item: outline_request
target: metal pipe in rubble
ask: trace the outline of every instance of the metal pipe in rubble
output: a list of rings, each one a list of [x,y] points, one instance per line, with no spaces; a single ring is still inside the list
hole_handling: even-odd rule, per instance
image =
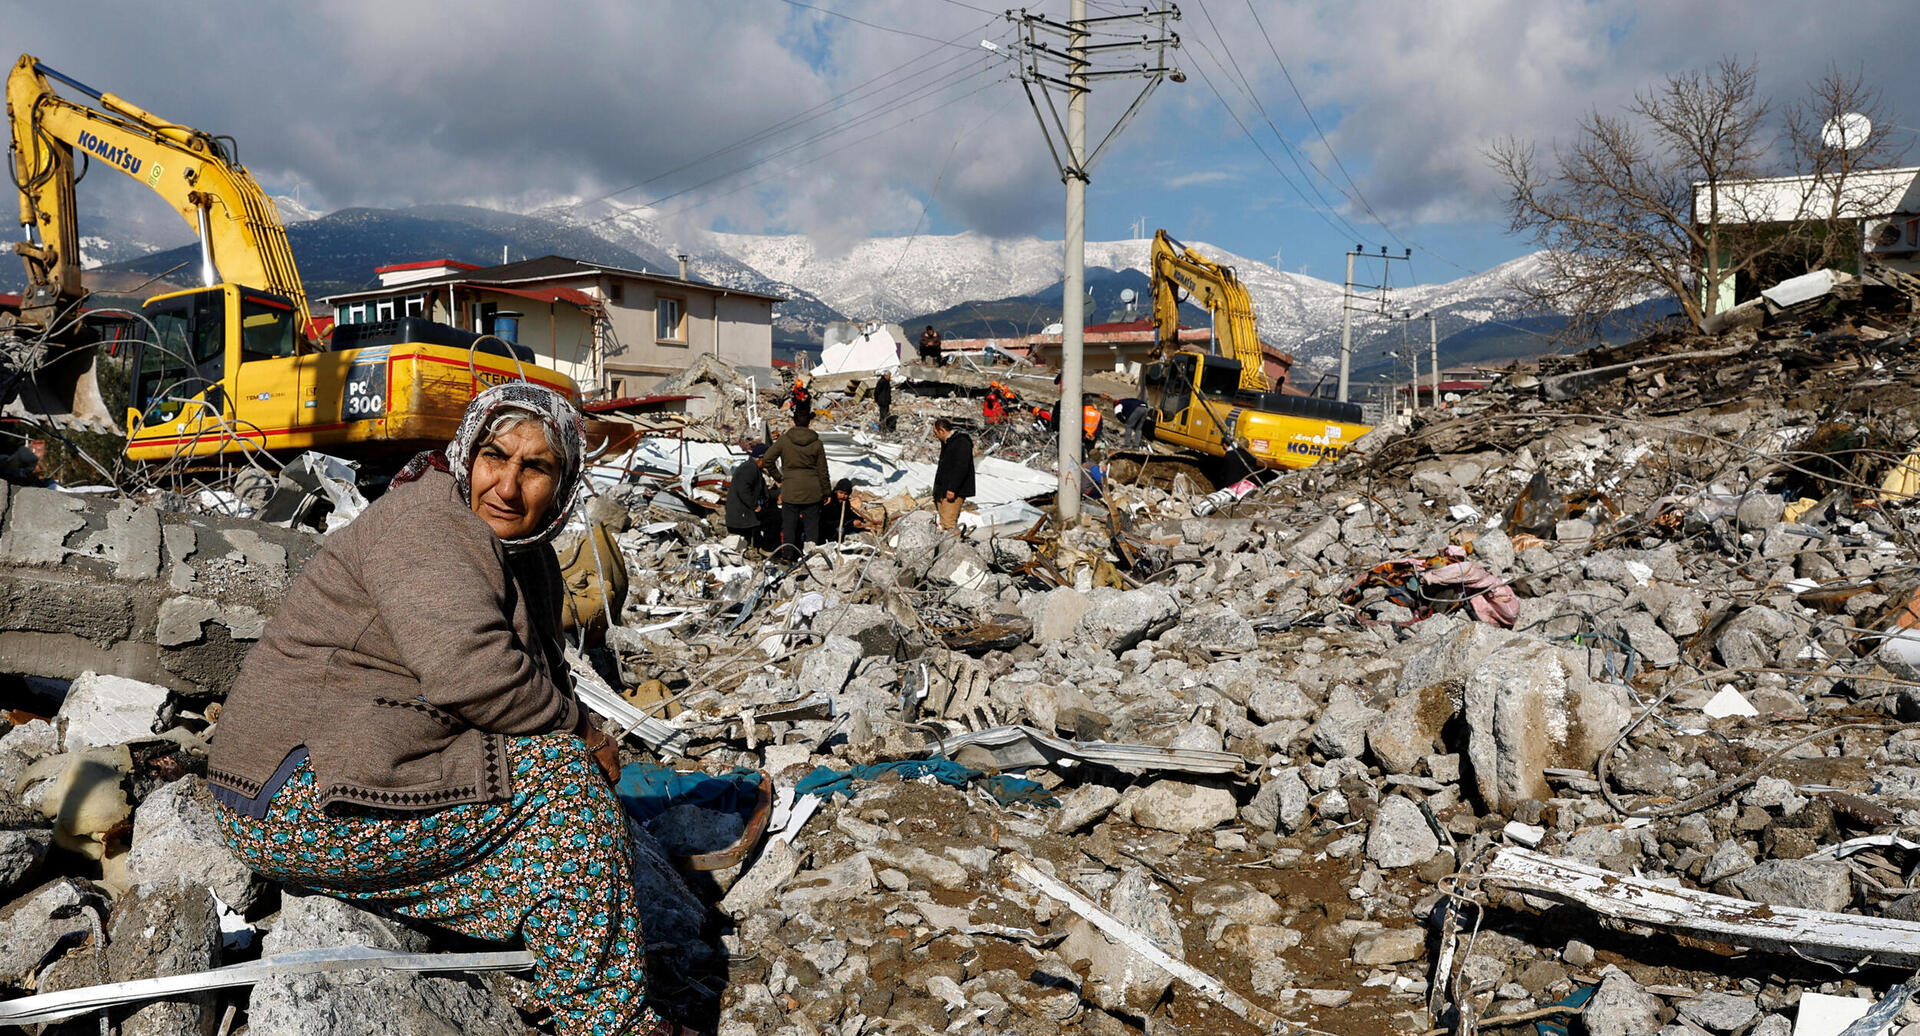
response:
[[[1084,329],[1084,255],[1086,176],[1084,165],[1087,87],[1084,61],[1086,0],[1071,0],[1069,25],[1075,30],[1069,41],[1069,102],[1068,106],[1064,278],[1062,306],[1062,369],[1058,418],[1059,438],[1057,509],[1062,525],[1077,520],[1080,514],[1082,437],[1079,433],[1082,402]]]

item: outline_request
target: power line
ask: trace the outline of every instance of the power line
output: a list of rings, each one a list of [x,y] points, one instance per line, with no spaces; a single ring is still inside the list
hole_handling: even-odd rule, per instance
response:
[[[955,136],[953,143],[929,190],[920,215],[913,231],[883,279],[890,279],[916,240],[951,162],[961,142],[974,132],[1000,114],[1016,99],[1010,98],[1002,105]]]
[[[1417,249],[1431,255],[1442,263],[1468,274],[1477,274],[1485,271],[1475,269],[1467,266],[1437,252],[1420,242],[1420,241],[1409,236],[1404,236],[1396,232],[1382,220],[1360,194],[1356,185],[1353,192],[1353,199],[1386,233],[1404,246]],[[1225,37],[1220,34],[1204,4],[1200,0],[1196,0],[1196,4],[1201,7],[1202,13],[1208,17],[1209,25],[1213,27],[1217,37],[1220,37],[1222,48],[1226,47]],[[1364,240],[1367,235],[1362,234],[1357,228],[1336,213],[1334,217],[1340,219],[1350,233],[1357,239]],[[1213,55],[1211,51],[1206,47],[1204,41],[1196,40],[1199,44],[1202,51],[1207,53],[1207,56],[1213,59],[1217,67],[1221,67],[1224,75],[1226,70],[1221,64],[1217,56]],[[1326,179],[1331,186],[1332,180],[1315,164],[1308,157],[1307,162],[1322,178]],[[1252,135],[1240,121],[1236,113],[1234,116],[1236,123],[1240,123],[1243,133],[1246,133],[1252,141]],[[1275,134],[1281,138],[1283,146],[1287,146],[1284,136],[1279,131],[1277,127],[1274,127]],[[1256,98],[1252,98],[1256,107],[1260,109],[1264,118],[1266,114],[1263,106],[1261,106]],[[1315,126],[1316,131],[1320,130],[1309,109],[1308,116]],[[1220,96],[1218,90],[1214,88],[1209,78],[1207,81],[1210,89],[1213,89],[1217,97]],[[1287,74],[1283,63],[1282,66],[1283,73],[1286,73],[1290,85],[1292,85],[1292,80],[1289,72]],[[1336,163],[1339,161],[1337,154],[1334,154],[1330,144],[1328,146],[1329,153],[1334,155]],[[1262,153],[1268,160],[1270,164],[1274,164],[1270,156],[1266,155],[1264,148],[1261,148]],[[1273,49],[1273,44],[1269,35],[1267,41],[1270,49]],[[1348,175],[1343,164],[1340,168],[1344,176]],[[1262,23],[1261,28],[1264,37],[1266,35],[1266,31]],[[1303,109],[1306,107],[1304,99],[1300,99]],[[1297,98],[1300,97],[1296,86],[1294,89]],[[1351,177],[1347,176],[1349,184],[1353,183]],[[1228,53],[1229,59],[1233,58],[1229,48]],[[1276,49],[1275,54],[1276,60],[1280,60]],[[1207,79],[1203,70],[1201,70],[1203,79]],[[1224,97],[1220,97],[1224,106],[1226,103]],[[1289,155],[1294,152],[1289,145]],[[1296,194],[1300,193],[1296,185],[1295,190]],[[1272,120],[1268,118],[1269,125],[1272,126]],[[1325,142],[1324,133],[1321,138],[1324,144]],[[1227,105],[1231,114],[1232,112],[1231,106]],[[1275,165],[1276,171],[1279,171],[1277,165]],[[1237,62],[1235,62],[1235,67],[1237,71]],[[1316,188],[1316,195],[1320,194]],[[1304,194],[1301,199],[1305,201]],[[1290,181],[1288,185],[1293,186]],[[1302,175],[1305,175],[1304,170]]]
[[[837,95],[763,128],[747,137],[714,150],[650,177],[599,196],[570,205],[568,209],[578,209],[604,201],[655,182],[730,152],[738,150],[825,116],[834,110],[864,98],[863,91],[908,69],[913,68],[940,49],[934,48],[918,54],[904,62],[872,77]],[[961,59],[962,55],[951,55],[930,66],[935,68]],[[990,24],[989,22],[962,35],[971,35]]]
[[[920,33],[891,27],[868,21],[846,14],[797,0],[782,0],[793,6],[810,10],[851,21],[861,25],[887,32],[933,41],[944,46],[969,49],[960,44]]]
[[[1240,67],[1224,35],[1220,31],[1205,4],[1196,2],[1231,65],[1243,93],[1262,117],[1314,194],[1329,211],[1336,211],[1336,207],[1321,191],[1313,175],[1308,174],[1307,167],[1311,167],[1320,178],[1328,179],[1309,158],[1302,166],[1302,157],[1276,125],[1255,92],[1250,80]],[[1353,234],[1365,237],[1342,216],[1338,216]],[[1219,63],[1219,58],[1208,51],[1209,56]],[[1198,41],[1205,51],[1204,41]],[[1223,65],[1223,75],[1227,71]]]
[[[805,147],[854,128],[894,110],[916,103],[951,85],[948,81],[964,82],[990,70],[988,66],[995,60],[991,55],[983,55],[970,66],[964,66],[935,79],[916,84],[913,90],[899,98],[889,100],[887,104],[744,164],[731,168],[645,203],[640,207],[650,207],[729,177],[765,164]],[[615,212],[582,225],[589,229],[617,218],[624,212]]]
[[[1004,15],[1004,11],[996,11],[981,7],[968,3],[963,0],[945,0],[945,2],[964,8],[996,17],[1000,17]]]
[[[1227,111],[1242,133],[1287,185],[1293,190],[1305,207],[1343,237],[1365,237],[1336,213],[1331,215],[1315,205],[1307,195],[1277,163],[1217,88],[1203,66],[1196,64],[1194,68],[1211,92]],[[1334,219],[1340,219],[1342,225],[1334,223]],[[1201,49],[1206,52],[1206,46],[1202,42]]]
[[[1351,189],[1351,196],[1378,225],[1403,246],[1411,243],[1402,238],[1375,212],[1337,154],[1291,75],[1272,40],[1251,0],[1246,0],[1247,6],[1261,34],[1301,108],[1315,130],[1316,134]]]
[[[803,160],[770,172],[765,176],[731,189],[699,199],[662,214],[663,217],[671,217],[697,208],[719,198],[732,195],[808,165],[830,156],[826,154],[816,154]],[[966,93],[941,104],[926,112],[915,114],[883,126],[873,132],[846,142],[850,147],[882,136],[925,115],[959,103],[994,87],[995,83],[987,82]],[[670,195],[649,204],[654,205],[675,195]],[[687,193],[682,191],[675,194]]]

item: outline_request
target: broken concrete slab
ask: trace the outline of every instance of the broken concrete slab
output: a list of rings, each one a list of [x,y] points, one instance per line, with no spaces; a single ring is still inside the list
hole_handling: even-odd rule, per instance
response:
[[[1158,586],[1126,591],[1102,604],[1097,604],[1080,620],[1080,634],[1092,643],[1116,655],[1151,637],[1155,637],[1173,627],[1180,614],[1179,602],[1172,592]]]
[[[134,838],[127,862],[130,870],[142,882],[187,882],[209,889],[231,908],[244,913],[254,907],[263,886],[263,880],[228,850],[223,839],[210,788],[202,777],[190,776],[159,787],[141,802],[134,814]]]
[[[58,715],[64,726],[66,750],[71,751],[112,746],[152,736],[169,693],[167,688],[141,681],[88,671],[83,673],[71,683]]]
[[[503,997],[455,978],[387,971],[272,976],[256,985],[249,1000],[249,1031],[265,1036],[388,1036],[400,1032],[452,1036],[463,1032],[502,1036],[522,1036],[525,1030],[518,1013]],[[430,945],[425,936],[330,897],[289,895],[284,899],[279,921],[263,940],[263,951],[270,955],[296,950],[361,944],[383,950],[426,951]]]
[[[220,965],[221,931],[213,896],[206,887],[183,877],[138,885],[114,904],[106,954],[108,976],[115,982],[198,972]],[[126,1036],[175,1036],[190,1033],[212,1036],[220,1022],[220,1010],[211,991],[145,1004],[118,1021],[119,1032]]]
[[[1551,794],[1544,771],[1553,767],[1591,768],[1601,751],[1624,729],[1629,717],[1625,692],[1621,686],[1589,680],[1584,666],[1569,659],[1564,651],[1546,641],[1524,636],[1508,643],[1472,669],[1463,688],[1464,716],[1469,729],[1468,756],[1480,796],[1495,812],[1506,812],[1521,801],[1547,799]]]
[[[1403,796],[1395,795],[1384,799],[1374,817],[1367,836],[1366,853],[1369,860],[1382,868],[1397,868],[1414,866],[1427,862],[1439,852],[1439,839],[1416,804]]]
[[[1235,819],[1237,808],[1232,792],[1224,787],[1163,778],[1129,794],[1131,817],[1134,823],[1151,829],[1186,834],[1209,830]]]

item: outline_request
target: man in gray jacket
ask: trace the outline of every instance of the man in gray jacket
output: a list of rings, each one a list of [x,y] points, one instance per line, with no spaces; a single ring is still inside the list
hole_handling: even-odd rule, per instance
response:
[[[819,437],[810,427],[812,416],[811,411],[795,411],[794,426],[781,436],[768,453],[764,467],[778,471],[782,517],[782,554],[797,560],[809,543],[820,542],[822,503],[830,493],[832,483],[823,446]]]

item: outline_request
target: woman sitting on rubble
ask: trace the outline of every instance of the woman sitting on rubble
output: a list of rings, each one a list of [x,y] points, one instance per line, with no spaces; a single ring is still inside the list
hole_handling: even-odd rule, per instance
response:
[[[634,859],[624,813],[610,786],[619,771],[615,742],[595,728],[573,692],[559,641],[562,583],[550,541],[565,522],[582,473],[581,416],[570,401],[541,386],[510,382],[477,396],[447,448],[416,456],[360,518],[331,536],[301,575],[242,668],[215,732],[209,769],[226,841],[239,857],[268,878],[495,941],[522,937],[537,962],[535,995],[560,1034],[674,1032],[648,1005],[645,948],[633,882]]]

